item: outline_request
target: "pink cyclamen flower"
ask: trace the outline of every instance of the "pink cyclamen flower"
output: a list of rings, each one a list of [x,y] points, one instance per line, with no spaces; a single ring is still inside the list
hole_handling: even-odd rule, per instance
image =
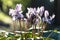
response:
[[[13,20],[18,20],[16,19],[22,18],[20,19],[24,18],[24,15],[21,13],[23,12],[22,9],[22,5],[21,4],[17,4],[15,10],[13,9],[9,9],[9,15],[11,15]]]
[[[34,14],[34,12],[35,8],[27,8],[29,14]]]
[[[22,9],[22,4],[17,4],[15,9],[17,10],[15,11],[21,11]]]
[[[17,16],[16,10],[12,9],[9,9],[9,15],[13,16],[12,17],[12,19],[14,22],[17,18],[16,14]]]
[[[51,22],[55,17],[54,13],[52,16],[49,16],[49,14],[48,10],[45,10],[44,15],[43,19],[42,17],[43,23],[45,21],[46,22],[50,24],[51,24]]]
[[[37,9],[37,13],[41,15],[39,16],[42,16],[44,11],[44,6],[39,7]]]
[[[34,15],[34,9],[32,8],[27,8],[28,12],[29,13],[26,13],[27,18],[30,18],[33,13]]]

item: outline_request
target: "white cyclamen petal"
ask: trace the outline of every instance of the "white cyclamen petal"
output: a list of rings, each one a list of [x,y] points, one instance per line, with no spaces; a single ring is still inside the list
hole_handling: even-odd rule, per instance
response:
[[[15,15],[14,17],[13,15],[12,20],[15,21],[16,19]]]
[[[30,11],[30,8],[27,8],[28,11]]]
[[[30,12],[33,13],[34,13],[34,9],[32,8],[30,8]]]
[[[49,14],[48,10],[45,10],[44,15],[45,18],[49,16]]]
[[[42,16],[44,12],[44,6],[41,6],[40,9],[40,16]]]
[[[50,20],[54,19],[55,18],[55,14],[54,13],[51,17],[50,15]]]
[[[31,8],[27,8],[29,14],[31,12]]]
[[[55,18],[55,14],[53,14],[52,17],[52,19]]]
[[[10,16],[13,12],[13,9],[9,9],[9,14]]]
[[[44,11],[44,6],[41,6],[40,9],[42,11]]]
[[[36,12],[39,13],[40,13],[40,8],[38,7]]]
[[[13,10],[12,16],[17,15],[16,10]]]
[[[36,15],[37,14],[36,10],[37,12],[36,8],[32,9],[34,10],[34,13],[32,14]]]

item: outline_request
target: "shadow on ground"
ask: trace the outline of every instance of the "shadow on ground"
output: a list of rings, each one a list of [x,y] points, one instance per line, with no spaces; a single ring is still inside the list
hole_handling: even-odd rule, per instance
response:
[[[5,28],[10,27],[10,25],[1,21],[0,22],[0,26],[7,27]]]

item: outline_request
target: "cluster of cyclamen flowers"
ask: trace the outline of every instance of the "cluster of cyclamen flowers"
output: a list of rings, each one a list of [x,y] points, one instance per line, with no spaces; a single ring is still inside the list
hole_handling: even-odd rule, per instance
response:
[[[29,11],[26,13],[26,18],[23,17],[25,16],[21,13],[23,13],[22,8],[22,4],[17,4],[15,9],[9,9],[9,15],[11,15],[13,20],[13,21],[18,20],[20,25],[20,30],[22,31],[21,21],[25,22],[25,28],[26,30],[24,31],[27,31],[27,29],[29,26],[29,25],[33,26],[33,29],[37,29],[36,28],[37,23],[40,28],[40,24],[42,23],[42,32],[43,34],[43,32],[45,28],[46,27],[43,27],[45,24],[44,23],[52,24],[51,23],[51,21],[55,18],[55,14],[54,13],[51,17],[49,14],[49,11],[44,9],[46,8],[43,6],[35,8],[31,8],[31,7],[26,9]],[[34,37],[34,32],[33,31],[35,30],[32,31]],[[14,30],[15,32],[15,29]],[[40,32],[40,31],[39,30],[39,32]]]
[[[39,7],[35,8],[31,8],[31,7],[26,9],[29,11],[26,13],[26,17],[28,18],[24,18],[24,14],[23,16],[22,11],[23,13],[22,8],[22,4],[17,4],[15,9],[9,9],[9,15],[11,15],[13,20],[21,19],[19,20],[24,19],[22,20],[26,19],[30,19],[34,22],[33,23],[37,24],[39,21],[39,19],[44,22],[51,23],[52,19],[54,19],[55,15],[54,14],[51,16],[49,16],[49,11],[47,10],[45,10],[44,6]]]
[[[22,9],[22,5],[21,4],[17,4],[15,9],[9,9],[9,15],[11,15],[13,20],[15,21],[15,20],[24,18],[24,14],[23,16],[22,11],[23,13]]]

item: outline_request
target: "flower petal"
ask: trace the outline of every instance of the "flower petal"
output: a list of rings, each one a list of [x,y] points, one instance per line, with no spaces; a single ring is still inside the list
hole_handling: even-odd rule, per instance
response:
[[[49,14],[48,10],[45,10],[44,15],[45,19],[46,18],[50,15]]]
[[[17,10],[15,11],[21,11],[22,9],[22,4],[17,4],[15,9]]]

